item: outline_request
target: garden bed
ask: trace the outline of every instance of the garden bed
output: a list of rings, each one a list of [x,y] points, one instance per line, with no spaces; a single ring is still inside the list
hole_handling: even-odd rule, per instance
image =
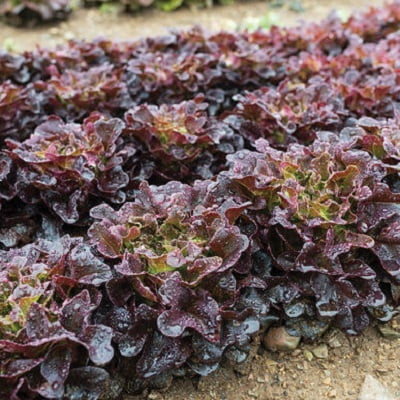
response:
[[[391,340],[383,338],[374,327],[357,337],[348,337],[337,331],[330,331],[317,343],[310,345],[303,345],[297,350],[287,353],[271,353],[260,347],[253,360],[236,370],[227,364],[210,376],[192,379],[176,379],[167,391],[150,391],[138,396],[126,396],[126,400],[141,400],[145,399],[158,400],[266,400],[305,400],[322,399],[345,400],[360,400],[360,393],[366,376],[370,375],[374,377],[388,388],[396,400],[400,399],[400,389],[398,381],[399,369],[398,360],[400,349],[399,340]],[[312,352],[322,344],[327,344],[328,350],[326,358],[316,358]]]
[[[0,166],[1,231],[0,362],[1,396],[16,398],[116,398],[128,393],[168,387],[173,378],[184,378],[202,388],[204,377],[227,363],[239,374],[252,369],[249,359],[265,362],[257,345],[267,331],[266,347],[272,350],[290,348],[269,342],[274,326],[296,343],[326,342],[318,352],[313,348],[294,353],[303,361],[326,360],[345,346],[343,337],[329,340],[334,328],[348,335],[360,335],[372,324],[380,327],[398,314],[400,264],[398,260],[400,215],[398,110],[400,102],[398,70],[400,3],[343,20],[333,16],[320,24],[242,33],[206,33],[199,28],[123,44],[103,39],[87,42],[73,42],[54,50],[40,49],[20,55],[0,54],[1,161]],[[244,396],[265,396],[256,384]],[[386,335],[400,336],[395,319]],[[335,389],[328,389],[327,397],[339,396]],[[279,355],[269,365],[279,368]],[[286,388],[277,371],[278,386]]]

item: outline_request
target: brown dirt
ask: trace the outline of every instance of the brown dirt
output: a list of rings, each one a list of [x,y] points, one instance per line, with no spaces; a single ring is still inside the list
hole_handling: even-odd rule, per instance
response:
[[[349,400],[356,400],[366,374],[371,374],[390,389],[395,396],[400,400],[400,340],[390,341],[381,337],[375,328],[371,328],[359,337],[348,337],[337,331],[329,331],[319,342],[328,344],[329,354],[327,359],[307,359],[308,352],[319,344],[303,345],[292,353],[270,353],[261,346],[253,346],[254,358],[235,370],[226,365],[209,377],[190,379],[177,379],[166,392],[153,391],[139,396],[128,396],[125,400],[254,400],[322,400],[326,399]],[[79,38],[91,39],[98,36],[104,36],[114,39],[130,39],[161,34],[172,28],[186,28],[196,23],[210,30],[231,29],[246,25],[250,21],[256,19],[270,11],[274,13],[274,20],[283,25],[294,25],[299,19],[317,21],[325,16],[334,8],[345,15],[357,8],[383,4],[384,0],[359,0],[352,2],[345,0],[303,0],[305,12],[300,14],[283,8],[271,10],[265,2],[252,2],[201,10],[183,10],[168,14],[157,11],[149,11],[136,15],[127,15],[105,14],[93,9],[76,11],[68,21],[58,25],[37,28],[32,30],[17,29],[0,25],[0,44],[10,46],[17,51],[31,49],[37,44],[44,46],[52,46],[68,39]]]
[[[254,358],[242,365],[236,371],[229,366],[225,366],[210,376],[194,379],[176,379],[166,392],[151,391],[140,396],[128,396],[125,400],[291,400],[357,400],[366,374],[372,375],[390,390],[397,400],[400,400],[400,366],[399,362],[400,352],[400,339],[390,340],[382,338],[375,328],[370,328],[360,337],[349,337],[336,330],[328,331],[319,342],[311,345],[303,344],[293,352],[287,353],[280,352],[274,353],[267,351],[261,346],[253,345]],[[321,344],[328,344],[328,357],[324,359],[307,359],[306,355]]]
[[[27,30],[0,25],[0,45],[11,47],[16,51],[31,49],[37,44],[44,46],[53,46],[68,39],[77,38],[91,39],[100,36],[121,40],[164,34],[168,29],[177,28],[186,28],[198,23],[209,30],[228,29],[234,29],[262,16],[269,12],[273,14],[273,20],[282,25],[294,25],[301,19],[305,20],[316,21],[324,17],[334,8],[338,10],[345,15],[356,9],[372,5],[382,5],[385,0],[357,0],[353,2],[346,0],[303,0],[302,3],[306,11],[302,13],[291,11],[286,7],[271,9],[266,2],[244,2],[231,5],[197,10],[183,9],[173,13],[165,13],[155,10],[149,10],[134,15],[105,13],[96,9],[78,10],[73,13],[68,21],[58,24]]]

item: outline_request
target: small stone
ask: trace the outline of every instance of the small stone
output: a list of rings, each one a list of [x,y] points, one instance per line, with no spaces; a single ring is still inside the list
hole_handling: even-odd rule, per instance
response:
[[[263,342],[267,349],[274,351],[290,351],[296,349],[300,342],[301,337],[289,335],[284,327],[279,327],[277,328],[270,328],[267,333],[264,337]]]
[[[322,344],[312,349],[312,352],[316,358],[323,359],[329,358],[328,357],[328,348],[326,344]]]
[[[251,390],[247,392],[249,393],[248,394],[250,397],[257,398],[259,397],[259,395],[254,389],[253,391]]]
[[[385,368],[381,367],[377,368],[376,367],[376,371],[382,374],[385,374],[389,372],[389,370]]]
[[[312,361],[314,357],[311,351],[307,350],[305,350],[304,349],[303,354],[306,360],[310,362]]]
[[[329,347],[334,348],[340,348],[342,345],[338,339],[338,338],[335,337],[331,339],[328,343]]]
[[[327,377],[328,378],[326,378],[321,382],[325,385],[330,385],[331,383],[331,378]]]
[[[366,375],[358,400],[395,400],[395,398],[389,391],[386,387],[385,387],[377,380],[370,375]]]
[[[337,395],[336,389],[335,391],[334,389],[329,392],[328,393],[328,397],[331,398],[335,398]]]
[[[383,337],[384,337],[391,340],[395,340],[400,338],[400,332],[397,331],[385,325],[379,325],[378,328]]]
[[[151,400],[162,400],[163,398],[159,393],[155,392],[150,392],[148,396],[148,399]]]

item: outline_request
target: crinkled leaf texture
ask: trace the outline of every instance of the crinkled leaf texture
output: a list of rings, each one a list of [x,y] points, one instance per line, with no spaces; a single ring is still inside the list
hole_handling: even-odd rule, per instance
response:
[[[129,146],[122,148],[121,135],[124,125],[122,121],[116,118],[107,120],[95,112],[81,124],[66,124],[58,117],[52,116],[44,123],[38,126],[35,131],[28,139],[21,143],[14,141],[8,140],[9,156],[16,161],[17,173],[16,181],[14,185],[20,199],[29,204],[42,202],[66,223],[72,224],[77,222],[87,208],[87,204],[91,197],[101,197],[117,203],[124,201],[125,197],[121,189],[128,184],[128,175],[123,171],[121,166],[126,158],[135,151]]]
[[[94,365],[105,365],[113,359],[114,351],[111,342],[113,334],[111,328],[91,322],[93,312],[100,304],[101,294],[96,287],[111,279],[112,275],[109,267],[96,257],[82,240],[65,236],[56,242],[42,241],[13,250],[3,251],[0,265],[1,287],[0,342],[1,354],[0,359],[1,369],[0,380],[3,385],[17,385],[22,377],[25,381],[24,388],[30,392],[39,394],[46,398],[58,398],[63,396],[65,391],[65,382],[78,358],[90,360]]]
[[[316,339],[331,325],[349,334],[358,334],[374,319],[386,321],[399,312],[400,300],[400,151],[399,108],[400,6],[397,2],[353,16],[344,22],[334,15],[322,22],[287,28],[272,27],[269,31],[204,33],[200,28],[132,42],[114,42],[109,40],[73,41],[54,49],[38,49],[18,55],[0,52],[0,399],[81,399],[118,398],[126,382],[132,392],[166,386],[174,376],[212,373],[222,361],[244,362],[248,357],[253,336],[275,324],[284,324],[288,332],[309,342]],[[56,16],[64,1],[21,2],[8,11],[19,18],[36,9],[44,19]],[[127,6],[149,5],[152,1],[123,1]]]

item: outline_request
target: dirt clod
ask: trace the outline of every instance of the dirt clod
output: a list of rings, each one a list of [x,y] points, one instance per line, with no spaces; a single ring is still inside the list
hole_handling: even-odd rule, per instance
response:
[[[320,359],[324,359],[328,358],[329,354],[328,350],[328,346],[326,344],[322,344],[312,349],[312,352],[315,357]]]
[[[264,338],[263,342],[267,349],[274,351],[290,351],[296,349],[300,342],[301,338],[296,336],[289,335],[284,327],[279,327],[277,328],[270,328]]]
[[[397,331],[385,325],[380,325],[382,326],[378,326],[378,328],[383,337],[387,338],[385,339],[395,340],[400,338],[400,332]]]
[[[303,353],[305,359],[310,362],[313,360],[314,356],[312,352],[308,350],[304,350]]]

